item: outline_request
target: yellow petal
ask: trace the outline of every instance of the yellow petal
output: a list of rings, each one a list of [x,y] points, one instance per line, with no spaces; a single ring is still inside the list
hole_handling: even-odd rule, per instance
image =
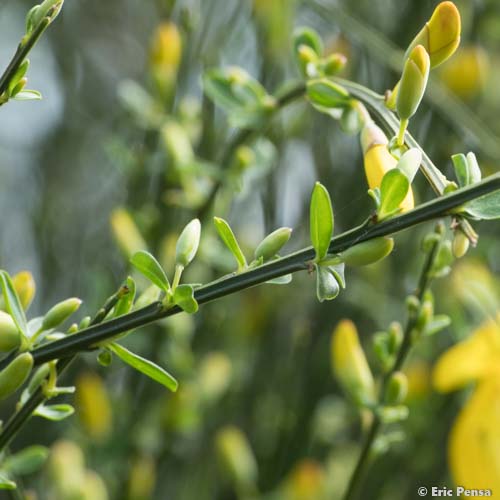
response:
[[[496,377],[491,377],[479,384],[471,398],[464,407],[458,417],[450,434],[448,451],[450,470],[456,485],[460,485],[467,489],[490,489],[494,494],[489,498],[500,499],[500,427],[498,423],[500,419],[500,378]]]
[[[462,387],[471,382],[491,376],[492,371],[500,364],[500,333],[498,324],[492,320],[488,320],[479,327],[471,337],[453,346],[440,357],[434,369],[433,376],[433,384],[438,391],[447,392]]]

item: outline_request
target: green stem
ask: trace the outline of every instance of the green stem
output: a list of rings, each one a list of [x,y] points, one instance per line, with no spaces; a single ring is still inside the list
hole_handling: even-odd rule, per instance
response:
[[[403,119],[400,121],[400,125],[397,137],[397,145],[399,146],[403,146],[405,141],[405,135],[408,125],[408,119]]]
[[[259,134],[260,130],[248,129],[239,129],[231,139],[223,151],[219,161],[220,166],[223,170],[227,170],[235,152],[240,146],[249,140],[254,136]],[[299,83],[277,99],[274,113],[275,113],[297,99],[303,96],[305,92],[305,83]],[[203,205],[198,209],[197,216],[200,220],[204,220],[215,200],[217,194],[223,184],[222,178],[214,184]]]
[[[500,174],[495,174],[476,184],[432,200],[410,211],[377,224],[368,225],[363,224],[332,238],[328,252],[334,254],[339,253],[356,244],[378,237],[387,236],[420,223],[449,215],[468,201],[500,189]],[[155,302],[145,307],[97,326],[90,327],[65,338],[42,346],[31,352],[37,365],[54,359],[61,358],[92,348],[97,344],[129,330],[140,327],[164,317],[180,313],[181,309],[175,306],[166,310],[161,302]],[[287,274],[308,269],[308,264],[316,257],[313,247],[308,247],[240,274],[233,274],[205,285],[195,290],[195,298],[200,305]],[[0,362],[0,369],[4,368]]]
[[[5,449],[18,432],[35,412],[39,405],[45,403],[48,399],[43,390],[40,386],[7,422],[0,433],[0,452]],[[122,296],[128,292],[128,288],[124,285],[115,294],[111,296],[97,313],[90,324],[95,325],[99,324],[105,319],[107,315]],[[71,363],[74,359],[76,355],[71,355],[58,360],[56,366],[57,374],[61,375]]]
[[[357,462],[349,481],[343,500],[353,500],[356,496],[364,476],[369,464],[373,445],[380,432],[383,423],[377,414],[373,414],[373,419],[365,439]],[[404,332],[403,340],[398,352],[396,359],[391,369],[383,376],[379,394],[379,405],[384,405],[384,396],[389,382],[394,373],[401,370],[410,352],[413,342],[413,334],[420,311],[410,315],[407,321]],[[440,241],[434,243],[432,248],[428,254],[420,276],[416,292],[420,305],[425,294],[429,288],[432,280],[431,272],[439,250]],[[436,232],[441,232],[439,225]]]

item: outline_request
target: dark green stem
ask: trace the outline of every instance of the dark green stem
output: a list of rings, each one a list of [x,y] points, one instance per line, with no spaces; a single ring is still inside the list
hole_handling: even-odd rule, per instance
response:
[[[339,253],[356,244],[378,237],[387,236],[420,223],[448,215],[468,201],[500,189],[500,174],[495,174],[476,184],[430,201],[406,213],[377,224],[363,224],[333,238],[328,251],[332,254]],[[90,327],[65,338],[40,347],[32,351],[36,365],[55,359],[62,358],[90,348],[115,336],[182,311],[177,307],[166,309],[161,302],[156,302],[134,312],[96,326]],[[307,269],[315,254],[313,247],[308,247],[240,274],[233,274],[203,286],[195,290],[195,298],[200,305],[287,274]]]
[[[48,400],[40,386],[29,398],[25,403],[9,420],[3,428],[0,434],[0,452],[6,447],[29,419],[40,405]],[[97,313],[90,324],[94,326],[102,322],[117,302],[124,294],[128,293],[128,288],[122,285],[116,294],[111,296]],[[57,370],[58,376],[62,374],[75,358],[76,354],[72,354],[61,359],[57,363]]]
[[[357,462],[349,481],[343,500],[353,500],[356,496],[370,462],[371,452],[375,441],[382,427],[382,421],[378,415],[374,414],[373,419],[365,439]],[[398,351],[395,362],[392,367],[383,377],[379,394],[379,405],[384,405],[384,396],[389,382],[394,373],[401,370],[410,352],[413,342],[413,332],[415,331],[420,310],[409,315],[405,328],[402,343]],[[420,305],[425,294],[429,288],[432,280],[432,269],[439,250],[440,241],[436,241],[433,245],[427,256],[424,266],[421,273],[416,292]],[[436,232],[442,232],[439,228]]]

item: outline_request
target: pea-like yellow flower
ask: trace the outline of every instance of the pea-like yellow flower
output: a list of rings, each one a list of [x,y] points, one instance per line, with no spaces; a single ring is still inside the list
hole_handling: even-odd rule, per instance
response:
[[[365,173],[370,190],[380,187],[384,175],[390,170],[396,167],[398,162],[391,154],[388,149],[388,140],[384,133],[372,120],[365,124],[361,133],[361,143],[363,152]],[[399,207],[404,211],[411,210],[414,206],[414,199],[411,186],[407,195]]]
[[[405,54],[405,61],[413,49],[418,45],[422,45],[426,50],[430,57],[431,68],[438,66],[450,57],[455,51],[460,43],[461,23],[460,13],[454,3],[450,1],[443,1],[435,9],[430,19],[410,44]]]
[[[492,498],[500,499],[500,428],[498,424],[500,418],[500,315],[496,321],[488,320],[477,329],[471,337],[455,345],[442,355],[435,367],[432,380],[437,390],[445,392],[460,388],[471,382],[476,382],[475,390],[457,417],[450,434],[448,449],[450,470],[456,484],[468,489],[488,489],[492,491]]]
[[[168,21],[159,25],[153,35],[150,56],[151,64],[154,70],[170,74],[176,73],[182,56],[182,41],[181,36],[177,27],[174,23]]]

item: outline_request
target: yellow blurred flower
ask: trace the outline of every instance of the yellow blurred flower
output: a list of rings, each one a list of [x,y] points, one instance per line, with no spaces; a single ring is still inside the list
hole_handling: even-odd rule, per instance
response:
[[[124,208],[117,208],[110,214],[110,223],[113,235],[117,243],[124,255],[128,258],[137,251],[147,249],[147,246],[138,228],[129,212]]]
[[[449,466],[455,483],[467,489],[488,489],[493,491],[493,498],[500,499],[500,427],[500,415],[500,314],[496,321],[491,319],[485,322],[475,331],[471,337],[449,349],[437,362],[433,375],[434,386],[441,392],[445,392],[460,388],[471,382],[476,382],[476,386],[472,395],[456,419],[449,438]]]
[[[294,467],[285,484],[283,498],[287,500],[322,500],[326,498],[326,474],[324,469],[321,464],[311,459],[303,459]]]

